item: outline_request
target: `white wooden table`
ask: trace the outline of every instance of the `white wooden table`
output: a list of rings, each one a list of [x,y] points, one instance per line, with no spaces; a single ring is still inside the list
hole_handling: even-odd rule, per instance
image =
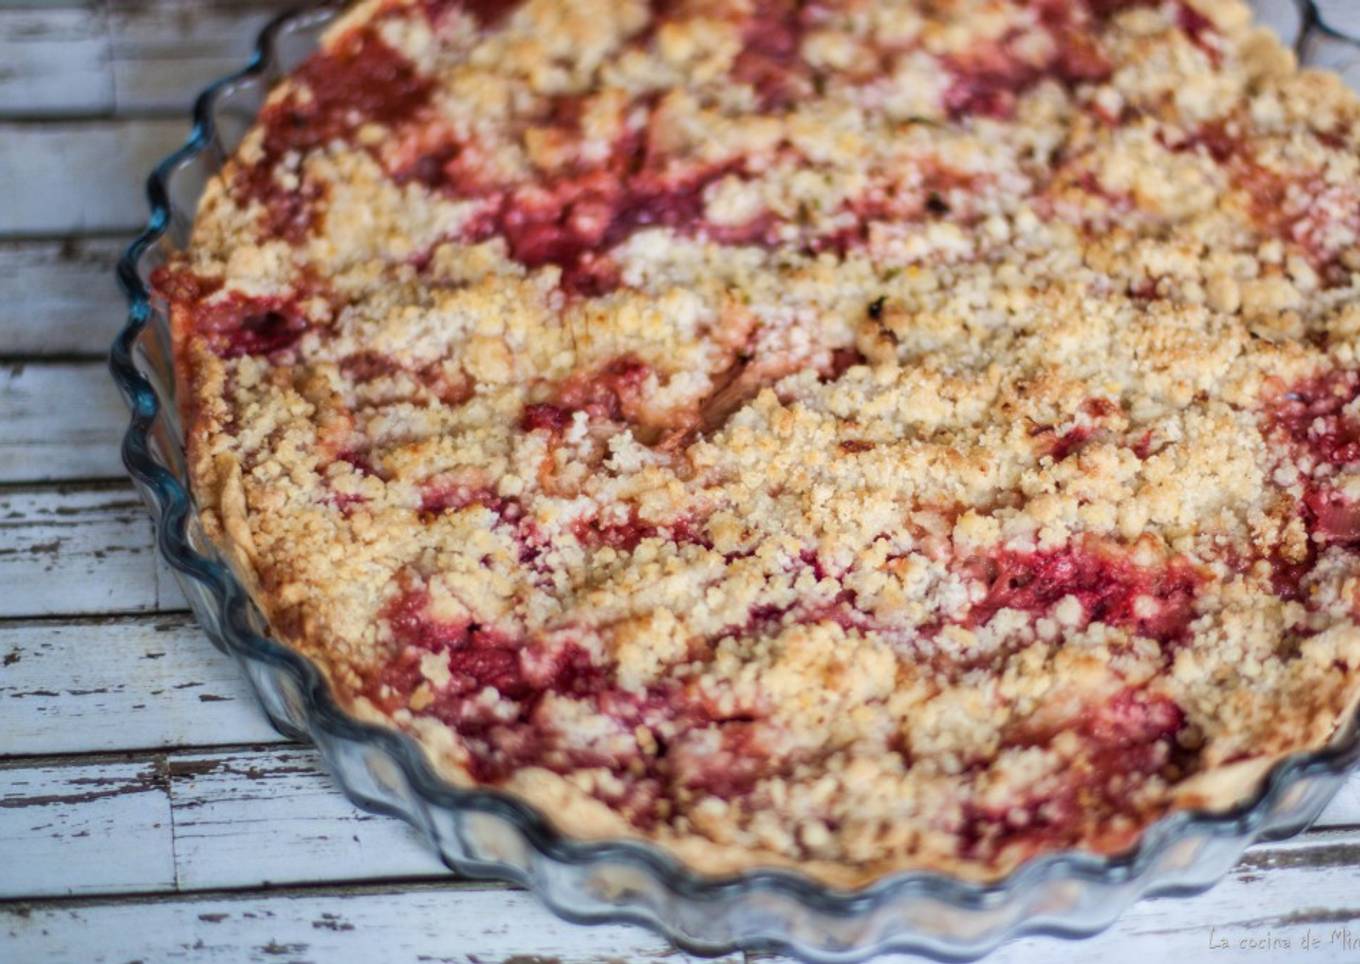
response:
[[[522,890],[453,879],[403,823],[362,813],[345,801],[309,748],[286,742],[268,726],[241,677],[197,629],[170,574],[156,562],[149,520],[124,478],[115,447],[125,416],[102,359],[124,311],[110,274],[112,262],[144,217],[140,183],[149,166],[185,136],[188,93],[243,61],[253,34],[279,0],[31,1],[31,8],[0,0],[0,961],[420,961],[513,962],[684,959],[650,933],[627,927],[580,928],[556,920]],[[1254,848],[1220,886],[1199,898],[1144,900],[1102,937],[1073,945],[1036,937],[1007,944],[991,961],[1070,961],[1141,964],[1159,960],[1360,960],[1360,784],[1354,779],[1313,830],[1291,841]]]

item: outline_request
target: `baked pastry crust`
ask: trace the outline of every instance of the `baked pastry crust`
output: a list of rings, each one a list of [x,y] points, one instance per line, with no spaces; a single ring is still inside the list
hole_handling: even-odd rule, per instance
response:
[[[1074,846],[1114,853],[1168,808],[1236,803],[1279,756],[1324,744],[1360,693],[1360,106],[1334,76],[1301,70],[1236,0],[737,0],[465,2],[368,0],[337,21],[317,54],[272,93],[255,129],[205,192],[189,247],[156,277],[172,318],[193,488],[207,529],[246,581],[276,635],[317,662],[352,713],[410,732],[452,782],[498,786],[537,805],[572,836],[649,838],[705,873],[788,865],[843,887],[911,867],[993,879],[1035,854]]]

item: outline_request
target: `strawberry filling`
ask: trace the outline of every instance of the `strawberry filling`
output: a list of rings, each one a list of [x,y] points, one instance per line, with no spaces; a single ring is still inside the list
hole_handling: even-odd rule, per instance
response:
[[[422,7],[426,16],[432,24],[437,26],[454,10],[463,10],[473,16],[481,26],[488,28],[494,27],[506,19],[513,10],[519,6],[521,0],[422,0]]]
[[[985,597],[970,608],[962,623],[970,628],[987,624],[1002,608],[1046,615],[1063,598],[1074,597],[1081,606],[1084,621],[1104,623],[1168,645],[1184,640],[1194,613],[1194,602],[1203,578],[1186,562],[1178,558],[1154,567],[1139,567],[1124,555],[1101,552],[1077,544],[1061,549],[1032,552],[1002,550],[972,563],[977,576],[988,586]]]
[[[792,0],[760,0],[743,28],[744,46],[733,64],[732,75],[734,80],[754,88],[760,109],[767,112],[786,110],[811,93],[810,71],[800,56],[800,47],[808,22],[816,11],[812,5],[805,6]]]
[[[186,269],[161,267],[152,275],[152,284],[156,291],[170,301],[173,309],[187,314],[189,329],[204,336],[212,350],[221,357],[230,358],[253,355],[275,358],[293,347],[301,336],[313,327],[303,308],[304,303],[317,299],[328,301],[334,310],[340,303],[326,285],[307,270],[303,271],[289,295],[250,296],[237,291],[221,293],[224,282],[219,278],[203,278]]]
[[[643,539],[657,536],[663,531],[656,526],[639,519],[635,508],[630,508],[628,517],[617,521],[604,521],[597,517],[578,519],[572,526],[572,531],[577,540],[588,549],[610,548],[620,551],[631,552]]]
[[[295,187],[285,187],[276,176],[276,170],[286,157],[348,137],[364,123],[375,120],[392,126],[409,119],[428,102],[433,84],[371,30],[355,30],[342,36],[332,47],[307,59],[292,76],[298,86],[280,101],[266,107],[259,118],[263,129],[262,156],[255,164],[238,169],[233,187],[239,202],[259,201],[264,207],[267,232],[297,242],[311,230],[323,195],[319,187],[304,180]]]
[[[620,163],[544,185],[516,189],[487,216],[480,219],[467,231],[467,241],[478,242],[497,236],[504,238],[512,258],[531,269],[553,264],[561,269],[563,289],[584,296],[601,296],[619,285],[618,275],[606,253],[640,230],[657,227],[696,233],[703,232],[704,189],[728,171],[727,166],[711,166],[678,174],[649,168],[631,174],[618,168],[633,163],[622,157]]]
[[[515,521],[519,516],[519,504],[515,500],[502,498],[491,487],[454,481],[442,481],[436,480],[421,486],[421,512],[434,516],[457,511],[472,505],[484,506],[507,521]]]
[[[1297,383],[1277,396],[1269,406],[1267,415],[1270,425],[1293,445],[1305,451],[1315,463],[1341,467],[1360,461],[1360,420],[1347,410],[1360,396],[1360,372],[1349,370],[1334,370]]]
[[[551,650],[470,621],[442,622],[429,617],[427,593],[409,589],[383,612],[396,646],[387,663],[370,676],[365,695],[390,713],[403,708],[435,716],[456,731],[468,753],[470,773],[480,782],[496,783],[525,766],[541,766],[561,773],[584,768],[607,768],[626,785],[622,800],[614,800],[637,825],[650,825],[660,816],[660,803],[680,795],[716,795],[730,799],[750,793],[768,766],[751,716],[724,716],[698,694],[673,681],[654,685],[640,692],[619,689],[581,646],[570,642]],[[543,708],[548,697],[587,701],[595,713],[613,720],[620,734],[633,734],[640,728],[678,734],[673,748],[656,736],[649,752],[636,747],[623,752],[584,748],[556,729]],[[431,653],[440,657],[448,677],[432,687],[421,667]],[[487,702],[486,690],[495,691],[496,701]],[[699,734],[716,727],[711,739]],[[423,699],[416,696],[422,686],[428,693]]]
[[[589,418],[617,422],[634,420],[641,402],[642,387],[653,371],[649,365],[631,356],[623,356],[607,363],[595,372],[573,375],[559,385],[553,401],[526,405],[520,420],[520,428],[526,432],[545,430],[554,435],[561,433],[570,425],[575,412],[584,412]]]
[[[251,355],[273,356],[291,348],[309,327],[308,321],[294,300],[278,297],[254,298],[232,293],[225,298],[198,305],[196,309],[196,329],[207,337],[214,350],[221,356],[229,358]]]
[[[1055,435],[1055,427],[1050,425],[1037,425],[1028,433],[1033,437],[1043,440],[1048,446],[1048,453],[1055,462],[1064,460],[1074,453],[1080,450],[1096,431],[1096,427],[1089,425],[1078,425],[1059,436]],[[1083,412],[1094,419],[1103,419],[1119,411],[1119,406],[1111,400],[1100,397],[1093,397],[1086,400],[1081,407]]]
[[[1178,26],[1196,47],[1202,50],[1215,65],[1220,61],[1222,54],[1215,42],[1217,34],[1216,29],[1212,21],[1197,9],[1183,0],[1179,1],[1176,8],[1176,21]]]
[[[1349,186],[1330,184],[1320,171],[1283,171],[1257,160],[1243,133],[1234,133],[1229,123],[1221,120],[1201,124],[1187,139],[1167,146],[1176,151],[1198,150],[1206,153],[1226,168],[1235,187],[1247,198],[1252,219],[1264,235],[1282,240],[1301,252],[1319,273],[1325,285],[1347,284],[1351,273],[1340,262],[1340,254],[1360,236],[1360,200]],[[1249,122],[1242,117],[1235,122],[1245,127]]]
[[[1301,560],[1276,560],[1275,580],[1278,593],[1287,598],[1299,598],[1299,584],[1316,560],[1315,543],[1353,545],[1360,543],[1360,505],[1349,499],[1328,480],[1327,475],[1360,462],[1360,421],[1351,409],[1360,394],[1360,372],[1338,369],[1301,381],[1277,396],[1267,407],[1267,431],[1295,451],[1303,454],[1313,467],[1313,478],[1307,482],[1299,510],[1310,535],[1308,558]]]
[[[1064,722],[1059,728],[1017,732],[1007,746],[1046,745],[1060,729],[1075,732],[1081,741],[1079,755],[1055,777],[1056,785],[1043,785],[1032,794],[998,808],[972,806],[965,808],[960,850],[966,856],[979,857],[1014,848],[1030,853],[1079,842],[1089,827],[1098,824],[1110,814],[1137,812],[1129,797],[1146,781],[1183,761],[1174,739],[1186,722],[1183,710],[1169,697],[1128,687],[1104,703],[1090,708],[1077,720]],[[1123,840],[1112,840],[1111,846],[1122,846]]]
[[[1054,79],[1069,87],[1084,82],[1098,82],[1107,79],[1111,72],[1111,64],[1091,32],[1090,13],[1078,5],[1045,1],[1035,4],[1039,17],[1039,29],[1050,35],[1049,54],[1038,60],[1024,56],[1025,34],[1018,30],[994,42],[979,45],[966,54],[948,58],[946,64],[952,74],[952,81],[943,94],[943,105],[951,118],[958,119],[973,115],[1005,120],[1013,115],[1018,98],[1045,79]]]

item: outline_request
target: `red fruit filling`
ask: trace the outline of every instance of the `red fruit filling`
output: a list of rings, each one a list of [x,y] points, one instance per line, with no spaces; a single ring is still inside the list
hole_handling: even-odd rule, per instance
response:
[[[1203,123],[1187,138],[1181,143],[1173,145],[1166,145],[1177,151],[1201,150],[1221,164],[1241,155],[1244,150],[1244,143],[1241,137],[1230,132],[1228,123],[1222,119]]]
[[[1267,408],[1267,430],[1308,457],[1316,469],[1341,469],[1360,462],[1360,423],[1347,409],[1360,395],[1360,371],[1334,370],[1298,383],[1275,398]],[[1310,542],[1339,543],[1360,543],[1360,506],[1346,498],[1324,479],[1315,479],[1307,484],[1300,510],[1311,537]],[[1297,570],[1302,563],[1294,562],[1277,569],[1277,583],[1295,587],[1302,576]]]
[[[1354,543],[1360,540],[1360,505],[1345,498],[1341,493],[1324,486],[1308,489],[1304,497],[1305,517],[1311,535],[1315,541],[1331,543]]]
[[[1316,564],[1317,556],[1316,547],[1310,539],[1305,556],[1301,561],[1286,558],[1277,552],[1269,558],[1272,592],[1279,598],[1291,601],[1304,602],[1307,597],[1302,584]]]
[[[585,296],[603,295],[619,285],[616,269],[605,255],[640,229],[658,227],[703,232],[704,190],[730,170],[727,165],[676,174],[654,169],[620,170],[641,162],[640,158],[543,185],[518,188],[488,216],[478,220],[468,231],[468,241],[478,242],[497,236],[505,238],[511,257],[530,268],[556,264],[562,271],[561,284],[566,291]]]
[[[1053,425],[1037,425],[1028,433],[1033,437],[1048,440],[1049,447],[1047,453],[1056,461],[1061,461],[1082,448],[1095,432],[1096,426],[1080,425],[1069,430],[1059,437],[1055,435]],[[1119,408],[1115,402],[1101,397],[1091,397],[1082,404],[1082,411],[1094,419],[1103,419],[1117,412]]]
[[[1017,30],[997,41],[979,45],[967,54],[949,58],[947,64],[954,77],[943,96],[944,107],[953,119],[974,115],[1005,119],[1012,115],[1018,98],[1045,78],[1055,79],[1069,86],[1084,82],[1102,81],[1110,75],[1111,65],[1098,43],[1090,34],[1090,12],[1078,5],[1045,1],[1034,5],[1039,13],[1040,28],[1051,36],[1050,53],[1043,61],[1028,60],[1023,54],[1025,33]]]
[[[392,689],[385,697],[376,687],[373,693],[387,704],[389,712],[408,704],[410,695],[425,680],[419,669],[422,653],[446,654],[452,681],[440,690],[439,699],[453,702],[442,707],[436,702],[436,714],[452,712],[455,717],[466,711],[453,705],[492,687],[508,700],[520,701],[550,691],[571,695],[597,690],[603,678],[578,647],[566,646],[549,667],[525,667],[526,642],[470,621],[440,622],[428,617],[428,594],[408,590],[383,612],[399,647],[376,681]]]
[[[1303,559],[1287,558],[1278,551],[1269,557],[1274,593],[1284,599],[1306,601],[1307,595],[1302,584],[1316,564],[1320,546],[1333,545],[1360,550],[1360,505],[1345,497],[1328,480],[1328,474],[1360,462],[1360,422],[1346,410],[1360,395],[1360,371],[1334,370],[1304,380],[1279,393],[1266,407],[1265,429],[1269,438],[1304,457],[1306,470],[1311,462],[1313,477],[1305,483],[1303,497],[1297,508],[1309,536]]]
[[[354,449],[347,449],[337,454],[336,459],[352,466],[362,475],[369,476],[377,476],[378,474],[367,454]]]
[[[603,522],[597,518],[577,520],[572,526],[573,533],[578,541],[587,549],[597,549],[606,547],[621,551],[630,552],[645,538],[656,536],[660,530],[654,525],[642,522],[638,517],[634,508],[625,520],[616,522]]]
[[[1072,0],[1077,3],[1084,2],[1085,7],[1096,17],[1104,18],[1134,7],[1154,5],[1160,0]],[[1049,4],[1059,4],[1067,2],[1067,0],[1041,0]]]
[[[1176,15],[1177,25],[1185,33],[1192,43],[1206,53],[1214,65],[1220,62],[1221,52],[1215,42],[1217,34],[1215,26],[1211,20],[1184,0],[1177,3]]]
[[[432,715],[456,730],[469,754],[469,772],[480,782],[497,783],[524,766],[542,766],[559,772],[588,767],[610,769],[626,785],[620,807],[638,826],[656,822],[659,802],[680,794],[716,794],[731,798],[748,793],[768,767],[750,716],[723,716],[699,694],[671,681],[640,692],[619,689],[581,646],[571,642],[549,651],[530,640],[513,638],[470,621],[443,623],[428,618],[428,594],[413,590],[402,594],[384,613],[398,646],[386,665],[371,676],[365,694],[389,712],[410,706],[412,696],[427,680],[419,668],[424,654],[442,655],[450,677],[413,710]],[[594,712],[615,721],[620,734],[634,734],[639,727],[667,729],[680,735],[673,749],[658,737],[651,753],[636,748],[621,755],[571,746],[570,735],[556,732],[540,708],[549,695],[591,702]],[[490,710],[480,696],[489,687],[497,692],[502,704]],[[715,753],[705,732],[717,728]]]
[[[329,497],[329,502],[341,511],[343,515],[348,515],[355,506],[367,503],[368,499],[363,495],[351,493],[332,492]]]
[[[520,427],[526,432],[545,430],[554,435],[562,432],[570,425],[572,412],[552,403],[534,403],[526,406],[520,420]]]
[[[1079,841],[1090,825],[1099,823],[1105,814],[1132,812],[1128,796],[1142,782],[1182,759],[1174,739],[1184,725],[1184,712],[1171,698],[1128,687],[1066,726],[1035,731],[1023,729],[1005,743],[1009,746],[1047,745],[1059,731],[1070,729],[1081,737],[1082,752],[1057,778],[1057,785],[1029,798],[994,809],[970,806],[964,814],[961,853],[975,857],[1017,847],[1027,853]]]
[[[1142,747],[1155,742],[1173,738],[1184,725],[1185,714],[1171,698],[1163,694],[1150,693],[1130,687],[1123,690],[1107,703],[1093,709],[1082,721],[1081,731],[1097,749],[1103,752]]]
[[[561,171],[539,183],[514,185],[496,184],[486,176],[481,159],[471,145],[446,141],[417,148],[417,156],[403,160],[393,175],[398,182],[418,180],[433,190],[444,190],[456,197],[487,201],[485,208],[464,230],[464,242],[479,243],[498,237],[504,239],[510,256],[530,269],[555,264],[560,270],[563,290],[586,297],[605,295],[620,284],[617,267],[607,254],[639,230],[661,226],[724,244],[763,243],[772,224],[768,217],[756,217],[748,225],[716,226],[705,222],[703,193],[711,183],[742,168],[740,160],[720,164],[679,162],[663,156],[649,144],[649,121],[636,122],[636,114],[651,111],[656,105],[643,98],[624,111],[634,125],[614,142],[607,158],[586,161],[570,146],[581,142],[582,97],[570,96],[555,100],[548,119],[563,143]]]
[[[273,355],[291,348],[309,327],[308,321],[294,301],[280,297],[253,298],[231,292],[226,298],[207,303],[198,303],[195,308],[195,329],[205,336],[217,354],[229,358],[247,355]]]
[[[1325,285],[1337,285],[1349,282],[1350,272],[1339,260],[1341,253],[1360,236],[1360,198],[1347,186],[1329,184],[1318,171],[1284,172],[1261,163],[1250,153],[1242,136],[1229,133],[1227,124],[1220,121],[1202,125],[1191,137],[1173,148],[1178,150],[1197,149],[1205,151],[1228,170],[1234,186],[1249,199],[1251,217],[1264,236],[1278,238],[1299,250],[1320,274]]]
[[[1073,595],[1081,605],[1087,622],[1101,622],[1168,645],[1183,640],[1194,617],[1193,604],[1203,578],[1185,561],[1177,558],[1157,567],[1139,567],[1127,558],[1076,545],[1059,550],[1035,552],[1001,551],[970,564],[989,587],[985,598],[973,606],[961,622],[970,628],[987,624],[1000,609],[1013,609],[1037,614],[1046,613],[1063,598]]]
[[[472,505],[481,505],[508,521],[515,521],[519,516],[519,504],[516,500],[502,498],[491,487],[452,481],[433,481],[421,487],[422,498],[420,512],[438,516],[449,511],[457,511]]]
[[[606,547],[621,551],[632,552],[643,539],[661,536],[678,545],[710,545],[701,525],[687,518],[678,519],[659,526],[639,519],[636,508],[631,506],[627,517],[617,521],[603,521],[597,517],[578,519],[572,526],[573,533],[582,546],[591,550]]]
[[[1079,426],[1070,430],[1060,437],[1056,439],[1049,453],[1055,461],[1062,461],[1081,448],[1093,433],[1093,429],[1088,426]]]
[[[1338,252],[1330,239],[1337,232],[1333,210],[1351,211],[1348,220],[1349,234],[1356,234],[1360,215],[1356,213],[1357,199],[1340,188],[1328,186],[1321,177],[1307,174],[1286,174],[1256,163],[1251,159],[1240,156],[1233,161],[1234,184],[1251,198],[1253,216],[1262,233],[1295,244],[1306,255],[1313,266],[1321,270],[1328,281],[1345,279],[1345,273],[1336,264]]]
[[[521,0],[422,0],[423,10],[431,23],[437,25],[452,10],[459,9],[468,12],[484,27],[494,27],[502,21],[516,8],[520,5]]]
[[[345,375],[359,383],[366,383],[381,377],[393,374],[401,369],[401,365],[393,357],[366,350],[348,356],[340,362],[340,366]]]
[[[695,758],[689,766],[684,767],[685,787],[695,795],[709,795],[728,800],[749,796],[759,779],[766,774],[768,757],[760,744],[760,728],[758,724],[738,719],[724,721],[720,729],[719,746],[716,751],[710,750]]]
[[[613,421],[631,421],[641,400],[641,390],[652,370],[649,365],[630,356],[623,356],[608,363],[596,372],[572,375],[558,386],[555,401],[528,405],[521,416],[520,425],[523,431],[547,430],[556,436],[570,425],[575,411],[585,412],[589,418]]]
[[[358,29],[342,36],[331,49],[311,56],[293,75],[299,88],[261,112],[263,156],[258,162],[237,172],[234,188],[240,201],[257,200],[265,206],[267,231],[297,241],[310,230],[321,194],[318,188],[305,182],[296,188],[283,187],[274,176],[276,168],[289,153],[305,151],[348,136],[366,121],[375,120],[391,125],[407,120],[428,101],[433,84],[369,29]]]
[[[392,125],[409,119],[428,102],[433,83],[419,74],[411,63],[372,31],[359,28],[341,37],[330,49],[312,56],[293,74],[294,82],[306,91],[293,91],[283,100],[266,108],[262,115],[265,154],[276,159],[291,150],[304,151],[344,137],[369,120]]]
[[[376,476],[377,473],[369,461],[366,454],[352,449],[347,449],[335,455],[336,461],[350,464],[361,476]],[[355,506],[364,504],[368,501],[367,497],[361,494],[332,491],[328,498],[330,503],[337,507],[346,516]]]
[[[1360,396],[1360,372],[1348,370],[1334,370],[1296,384],[1273,400],[1268,410],[1270,426],[1284,434],[1288,440],[1308,453],[1316,463],[1341,467],[1360,461],[1360,422],[1346,412],[1346,408]]]
[[[735,81],[754,87],[760,110],[768,112],[785,110],[813,92],[808,67],[799,55],[804,31],[816,11],[812,5],[805,6],[795,0],[759,0],[744,28],[744,46],[733,64],[732,76]]]

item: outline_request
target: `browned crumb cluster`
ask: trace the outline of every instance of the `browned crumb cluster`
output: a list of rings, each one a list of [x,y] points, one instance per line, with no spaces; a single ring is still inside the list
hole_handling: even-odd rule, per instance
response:
[[[272,94],[257,125],[205,194],[190,247],[156,279],[172,311],[196,495],[210,530],[246,577],[278,636],[318,660],[353,711],[413,733],[451,780],[503,787],[542,807],[568,834],[651,838],[705,872],[784,864],[845,885],[911,866],[993,877],[1032,854],[1073,846],[1115,851],[1170,806],[1233,802],[1276,757],[1325,742],[1360,683],[1360,107],[1335,77],[1302,70],[1233,0],[472,0],[368,0],[342,17],[316,54]]]

